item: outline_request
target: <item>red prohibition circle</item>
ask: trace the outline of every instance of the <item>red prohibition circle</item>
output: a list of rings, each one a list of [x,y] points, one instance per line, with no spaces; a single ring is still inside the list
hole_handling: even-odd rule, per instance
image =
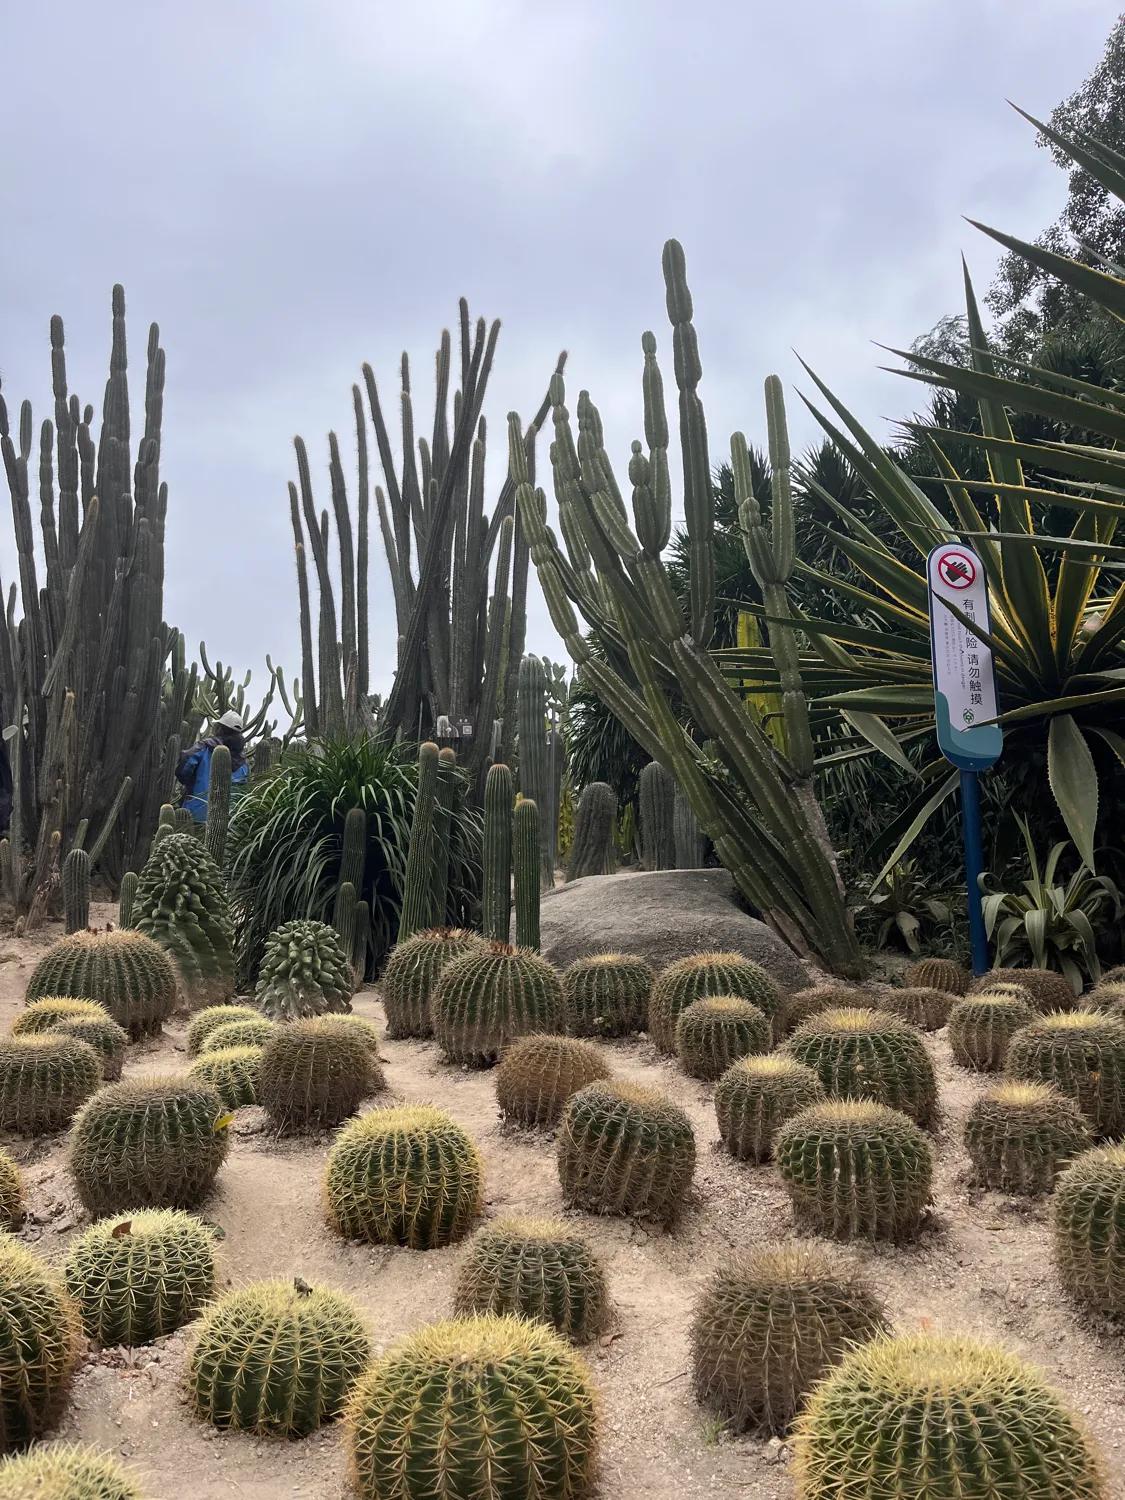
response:
[[[969,555],[962,552],[947,552],[939,560],[938,569],[941,580],[947,587],[960,590],[970,587],[976,580],[976,561]]]

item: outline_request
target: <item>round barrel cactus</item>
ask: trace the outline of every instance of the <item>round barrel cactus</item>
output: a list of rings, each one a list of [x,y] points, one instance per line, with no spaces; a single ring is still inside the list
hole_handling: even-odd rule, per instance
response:
[[[696,1302],[691,1330],[693,1386],[697,1401],[715,1411],[737,1431],[785,1433],[813,1387],[853,1344],[865,1341],[888,1327],[884,1306],[864,1274],[848,1257],[826,1247],[799,1243],[769,1243],[730,1260],[713,1273]]]
[[[512,1314],[546,1323],[574,1343],[586,1343],[601,1334],[608,1320],[609,1302],[605,1274],[588,1240],[566,1223],[525,1219],[504,1219],[484,1227],[473,1236],[460,1267],[455,1294],[455,1311],[459,1316],[484,1313]]]
[[[972,981],[972,975],[964,966],[951,959],[930,957],[922,959],[909,966],[903,977],[905,986],[938,989],[956,997],[965,996]]]
[[[785,1052],[817,1073],[830,1097],[872,1099],[904,1112],[925,1128],[934,1123],[937,1110],[937,1085],[932,1063],[917,1030],[899,1018],[882,1011],[851,1009],[825,1012],[806,1021],[785,1044]]]
[[[1079,1155],[1060,1175],[1051,1204],[1055,1261],[1064,1287],[1070,1294],[1100,1312],[1119,1317],[1125,1314],[1125,1145],[1115,1144]]]
[[[878,1005],[881,1010],[897,1016],[923,1031],[937,1031],[946,1025],[955,997],[947,991],[934,987],[911,986],[882,993],[878,999]]]
[[[431,1037],[433,1030],[430,1008],[431,998],[439,977],[449,963],[471,952],[482,952],[486,945],[479,935],[465,929],[437,928],[416,933],[397,944],[388,958],[380,983],[380,990],[385,1010],[388,1038]]]
[[[593,1495],[597,1442],[597,1401],[588,1369],[571,1347],[545,1325],[516,1318],[485,1315],[426,1326],[377,1360],[357,1387],[347,1415],[347,1441],[359,1500],[512,1500],[533,1496],[545,1500],[586,1500]]]
[[[679,1016],[676,1026],[676,1050],[682,1067],[691,1076],[709,1081],[719,1078],[736,1059],[749,1055],[768,1052],[772,1042],[771,1022],[761,1010],[750,1002],[729,995],[694,1001]]]
[[[1012,1037],[1033,1020],[1035,1014],[1029,1002],[1016,994],[985,992],[958,1000],[951,1010],[947,1026],[947,1032],[954,1060],[963,1067],[979,1071],[998,1071],[1004,1068]]]
[[[176,964],[186,995],[193,1008],[224,1002],[234,994],[235,982],[233,935],[227,895],[219,869],[199,838],[192,834],[172,832],[157,840],[139,878],[133,909],[134,930],[163,946]]]
[[[55,1029],[55,1034],[71,1038],[90,1046],[100,1057],[103,1080],[114,1081],[120,1079],[129,1039],[123,1028],[104,1014],[101,1018],[77,1018],[61,1021]]]
[[[103,1219],[84,1232],[70,1247],[63,1267],[67,1289],[77,1305],[87,1334],[103,1346],[143,1345],[169,1334],[193,1318],[215,1292],[215,1233],[199,1220],[180,1210],[141,1210],[122,1220]]]
[[[1044,1013],[1072,1010],[1076,1004],[1076,995],[1065,977],[1053,971],[1035,968],[997,968],[971,981],[969,994],[993,991],[998,985],[1011,984],[1018,985],[1030,994],[1035,1008]]]
[[[365,1322],[351,1299],[337,1292],[305,1284],[275,1281],[253,1284],[227,1294],[204,1314],[189,1356],[188,1390],[195,1414],[219,1428],[296,1438],[305,1436],[341,1413],[354,1385],[370,1361],[371,1345]]]
[[[673,1223],[682,1209],[694,1175],[696,1151],[693,1130],[685,1111],[657,1091],[636,1084],[610,1079],[592,1083],[571,1096],[561,1119],[557,1149],[558,1169],[565,1201],[570,1205],[599,1212],[651,1218],[665,1225]]]
[[[56,942],[36,965],[27,988],[28,1002],[45,997],[69,996],[98,1002],[133,1039],[158,1033],[175,1008],[177,997],[177,970],[163,946],[136,931],[77,932]]]
[[[558,971],[537,953],[493,942],[485,950],[467,953],[444,966],[432,996],[431,1011],[434,1034],[448,1062],[487,1067],[495,1063],[507,1045],[519,1036],[535,1032],[561,1032],[564,1020],[562,988]]]
[[[1125,982],[1106,983],[1104,980],[1083,998],[1081,1008],[1090,1011],[1094,1011],[1111,1016],[1119,1020],[1125,1020]]]
[[[776,1028],[781,1026],[782,993],[760,965],[736,953],[707,952],[694,955],[671,964],[657,976],[651,991],[649,1013],[649,1033],[655,1045],[667,1055],[674,1055],[676,1023],[682,1011],[696,1000],[720,996],[732,996],[749,1001],[765,1014]]]
[[[226,1108],[230,1111],[258,1104],[258,1082],[263,1052],[263,1047],[243,1045],[214,1051],[206,1050],[189,1065],[188,1076],[198,1080],[215,1089]]]
[[[54,1032],[0,1038],[0,1128],[27,1135],[45,1134],[65,1128],[77,1110],[103,1083],[101,1057],[89,1044]]]
[[[1090,1130],[1076,1103],[1047,1084],[1007,1080],[977,1099],[970,1111],[963,1136],[979,1184],[1004,1192],[1032,1195],[1051,1191],[1057,1174],[1072,1158],[1090,1147]]]
[[[11,1026],[12,1036],[37,1035],[56,1030],[63,1022],[73,1020],[109,1020],[109,1013],[103,1006],[93,1001],[79,998],[47,996],[28,1002],[26,1008],[16,1016]]]
[[[255,1003],[264,1016],[276,1021],[302,1019],[327,1013],[349,1011],[355,985],[350,953],[346,953],[335,929],[322,921],[294,920],[283,924],[267,937],[255,993]]]
[[[263,1047],[278,1031],[278,1024],[259,1014],[252,1017],[240,1018],[236,1017],[210,1029],[203,1042],[198,1055],[203,1056],[211,1052],[226,1050],[232,1047]]]
[[[719,1079],[714,1098],[720,1136],[727,1149],[738,1159],[764,1163],[773,1155],[775,1137],[782,1124],[804,1109],[825,1099],[825,1092],[818,1076],[811,1069],[780,1052],[768,1055],[744,1057],[733,1063]]]
[[[329,1153],[325,1181],[329,1223],[345,1237],[418,1249],[439,1248],[463,1238],[482,1209],[483,1162],[470,1137],[445,1113],[428,1105],[370,1110],[342,1130]]]
[[[369,1047],[359,1037],[325,1023],[321,1017],[276,1026],[264,1046],[257,1081],[258,1100],[279,1130],[294,1131],[331,1128],[355,1113],[361,1101],[385,1086],[383,1075]]]
[[[654,975],[651,966],[641,957],[617,953],[602,953],[575,961],[564,972],[562,977],[567,1031],[574,1035],[589,1037],[613,1037],[624,1036],[647,1029],[649,1001]]]
[[[78,1359],[80,1327],[77,1311],[61,1282],[37,1257],[8,1235],[0,1236],[0,1453],[22,1448],[45,1433],[56,1420]]]
[[[115,1458],[89,1446],[64,1443],[38,1444],[28,1453],[9,1456],[0,1463],[0,1500],[89,1500],[142,1500],[141,1490]]]
[[[553,1035],[532,1035],[518,1038],[503,1054],[496,1076],[497,1102],[502,1115],[508,1120],[530,1127],[555,1126],[570,1095],[595,1080],[609,1077],[611,1071],[595,1046],[583,1040]]]
[[[259,1021],[263,1019],[259,1011],[249,1005],[221,1004],[204,1008],[193,1015],[188,1026],[186,1038],[189,1056],[196,1057],[203,1051],[211,1034],[220,1027],[234,1021]]]
[[[380,1040],[378,1030],[374,1022],[354,1014],[331,1013],[320,1018],[321,1022],[330,1028],[351,1036],[361,1041],[371,1054],[376,1063],[380,1062],[379,1052]]]
[[[23,1221],[25,1214],[24,1202],[25,1194],[22,1175],[17,1165],[8,1153],[0,1149],[0,1231],[18,1228]]]
[[[784,998],[780,1015],[778,1030],[780,1035],[790,1035],[805,1021],[828,1010],[863,1008],[874,1008],[875,1002],[864,989],[835,982],[810,986]]]
[[[1036,1019],[1012,1037],[1005,1066],[1010,1077],[1050,1083],[1074,1099],[1088,1120],[1096,1138],[1113,1138],[1125,1134],[1125,1022],[1092,1012],[1053,1013]]]

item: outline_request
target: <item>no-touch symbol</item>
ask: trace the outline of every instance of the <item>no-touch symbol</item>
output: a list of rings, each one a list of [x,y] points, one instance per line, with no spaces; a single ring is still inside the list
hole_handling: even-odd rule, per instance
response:
[[[962,590],[971,586],[976,578],[976,562],[969,555],[961,552],[950,552],[943,555],[939,562],[939,572],[942,582],[950,588]]]

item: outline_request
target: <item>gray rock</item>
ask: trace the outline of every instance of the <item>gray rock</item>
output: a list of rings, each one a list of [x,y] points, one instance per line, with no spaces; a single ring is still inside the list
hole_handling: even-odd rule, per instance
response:
[[[705,950],[737,952],[760,963],[784,989],[799,989],[810,981],[804,964],[773,931],[736,905],[732,877],[722,869],[627,871],[569,882],[544,895],[541,904],[541,947],[544,955],[562,969],[578,958],[611,949],[644,957],[658,970],[679,959]]]

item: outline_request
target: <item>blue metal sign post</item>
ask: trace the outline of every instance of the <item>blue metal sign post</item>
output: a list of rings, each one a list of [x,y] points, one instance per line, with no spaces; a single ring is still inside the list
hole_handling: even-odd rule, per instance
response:
[[[994,721],[998,713],[991,648],[971,630],[969,622],[990,635],[987,585],[978,556],[960,543],[938,545],[929,555],[927,565],[936,732],[939,750],[960,772],[964,850],[973,974],[981,975],[990,967],[979,880],[984,868],[978,774],[994,765],[1002,750],[1003,733]]]

